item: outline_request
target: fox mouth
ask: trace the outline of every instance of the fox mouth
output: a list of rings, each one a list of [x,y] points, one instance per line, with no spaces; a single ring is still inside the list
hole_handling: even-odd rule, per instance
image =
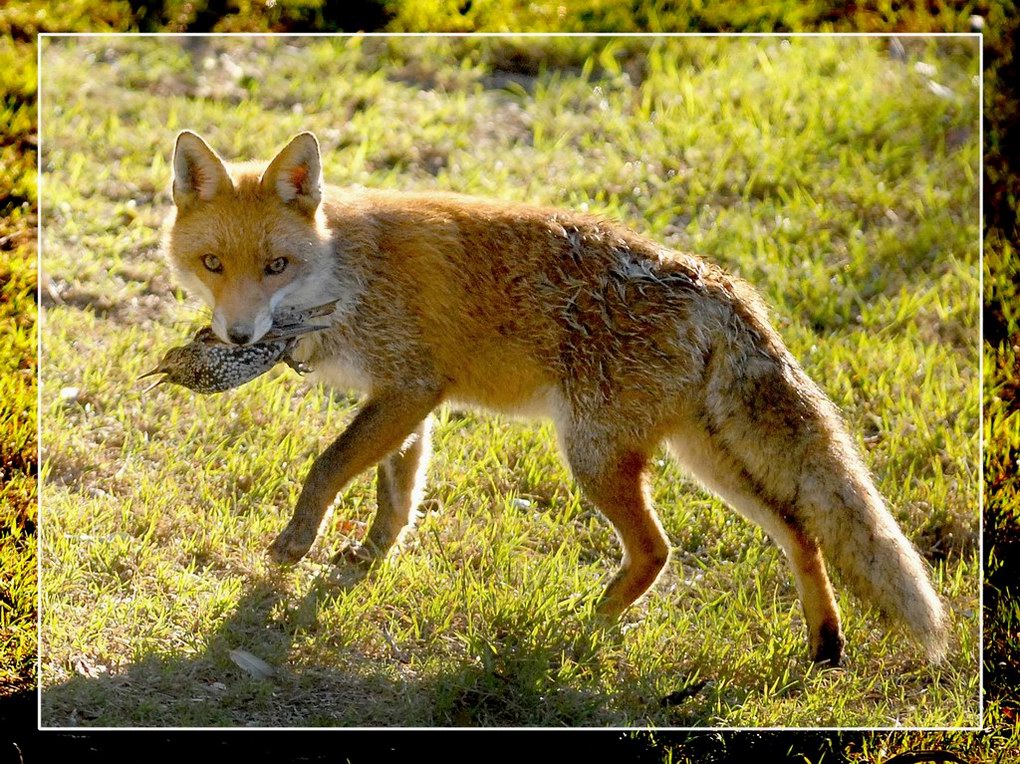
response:
[[[278,309],[274,312],[272,326],[262,337],[259,342],[274,342],[297,337],[329,328],[333,322],[329,319],[335,312],[339,298],[319,305],[308,307],[290,307]]]
[[[226,326],[220,315],[214,314],[211,330],[221,343],[238,347],[243,347],[281,341],[328,328],[334,323],[330,318],[334,313],[341,298],[337,298],[327,302],[311,306],[306,305],[288,306],[274,309],[266,327],[262,315],[255,323],[255,328],[251,333]]]

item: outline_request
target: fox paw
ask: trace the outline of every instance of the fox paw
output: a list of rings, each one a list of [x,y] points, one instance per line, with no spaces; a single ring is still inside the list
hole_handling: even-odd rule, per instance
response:
[[[821,629],[811,649],[811,658],[815,663],[824,668],[835,668],[840,666],[844,655],[845,638],[838,624],[824,624]]]
[[[280,564],[295,563],[307,554],[314,540],[314,534],[309,534],[301,529],[288,526],[276,539],[269,548],[269,555],[272,560]]]
[[[336,553],[332,559],[332,563],[337,566],[351,566],[366,567],[371,565],[378,560],[379,556],[372,543],[361,544],[354,542],[348,542]]]

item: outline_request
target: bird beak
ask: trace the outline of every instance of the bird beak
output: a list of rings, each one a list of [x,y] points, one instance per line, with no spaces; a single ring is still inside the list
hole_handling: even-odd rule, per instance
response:
[[[166,374],[162,367],[157,367],[157,368],[141,375],[137,378],[138,380],[158,374]],[[160,378],[141,391],[143,395],[147,393],[157,386],[161,384],[165,381],[165,378]]]

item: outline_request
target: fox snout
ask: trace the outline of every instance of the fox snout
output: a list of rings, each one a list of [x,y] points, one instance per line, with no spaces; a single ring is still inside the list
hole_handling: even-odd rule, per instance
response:
[[[227,329],[227,336],[230,341],[237,345],[245,345],[252,341],[254,333],[245,328],[240,328],[232,327]]]
[[[214,332],[222,341],[237,345],[244,345],[257,342],[271,329],[273,324],[272,313],[269,305],[259,308],[253,314],[250,310],[239,313],[230,312],[221,305],[217,305],[213,312],[212,328]]]

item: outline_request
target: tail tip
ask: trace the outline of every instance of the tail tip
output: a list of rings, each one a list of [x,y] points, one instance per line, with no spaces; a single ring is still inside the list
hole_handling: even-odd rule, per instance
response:
[[[950,624],[948,615],[936,596],[930,607],[925,622],[916,631],[918,637],[922,644],[927,658],[931,663],[940,664],[945,661],[949,650],[949,642]]]

